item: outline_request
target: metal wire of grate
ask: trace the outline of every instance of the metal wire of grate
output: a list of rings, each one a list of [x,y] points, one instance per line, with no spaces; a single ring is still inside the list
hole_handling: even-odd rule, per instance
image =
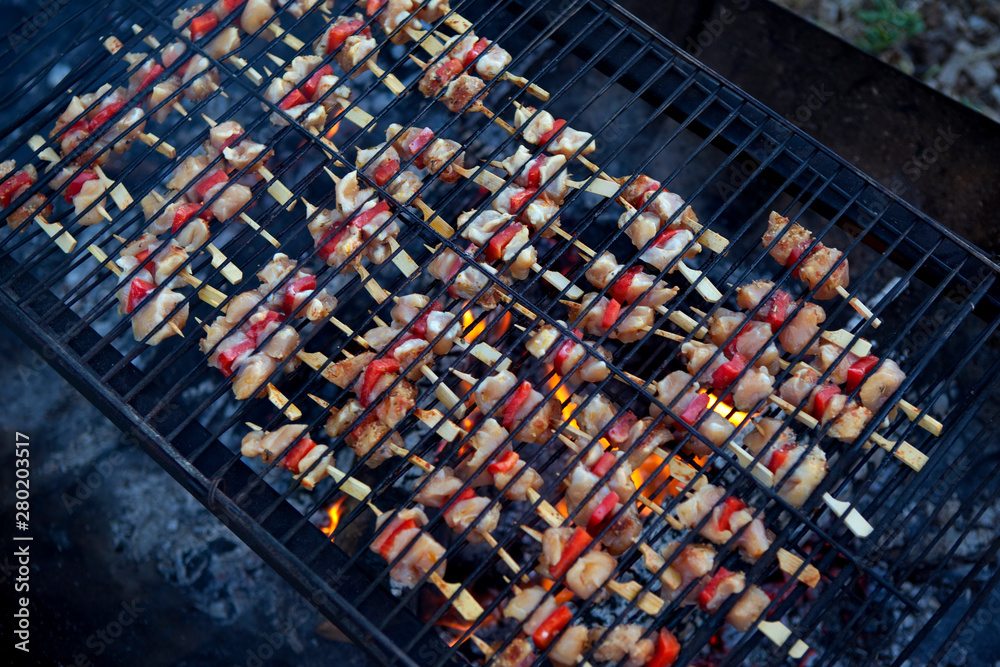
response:
[[[926,647],[926,633],[902,631],[920,616],[931,586],[919,573],[941,569],[967,542],[997,493],[978,461],[976,427],[988,429],[996,374],[997,268],[982,252],[906,205],[611,4],[600,2],[454,2],[452,13],[475,19],[475,32],[502,43],[514,56],[506,69],[547,87],[552,97],[542,104],[498,77],[487,84],[485,102],[498,116],[510,119],[517,103],[544,108],[593,135],[599,149],[590,158],[614,175],[655,173],[699,212],[702,224],[730,240],[725,254],[700,253],[697,266],[731,300],[737,287],[762,277],[795,292],[794,266],[776,270],[758,243],[769,211],[776,210],[811,228],[817,240],[842,249],[852,262],[852,288],[887,325],[876,330],[844,301],[828,302],[821,331],[842,327],[876,342],[879,357],[896,359],[908,372],[898,394],[933,412],[946,426],[938,439],[898,416],[880,434],[894,442],[908,442],[931,458],[919,476],[876,447],[863,444],[894,406],[887,402],[853,444],[824,442],[830,470],[805,505],[797,508],[754,476],[728,447],[716,445],[635,377],[653,380],[684,364],[676,341],[651,335],[630,346],[596,336],[577,368],[601,346],[610,352],[608,379],[570,392],[565,379],[524,351],[533,328],[545,323],[567,337],[575,324],[560,309],[568,290],[555,291],[537,274],[511,285],[490,271],[475,300],[452,299],[449,283],[430,279],[426,268],[446,248],[470,265],[485,261],[483,252],[441,232],[409,207],[396,206],[386,226],[399,222],[398,248],[366,277],[319,269],[316,288],[336,294],[340,319],[361,333],[388,317],[393,304],[370,298],[372,281],[392,295],[422,292],[463,318],[464,334],[503,350],[514,372],[560,403],[569,424],[601,393],[637,415],[654,405],[679,430],[668,451],[673,458],[696,443],[709,452],[688,487],[707,480],[755,506],[774,535],[771,548],[747,568],[736,554],[737,533],[719,555],[720,566],[742,569],[772,596],[768,619],[781,619],[816,651],[812,664],[839,664],[881,653],[895,660],[946,654],[986,596],[986,587],[936,647]],[[48,218],[79,240],[74,251],[63,254],[31,219],[2,237],[0,306],[5,319],[209,508],[380,663],[441,664],[480,657],[471,635],[491,641],[498,656],[524,625],[496,619],[520,578],[532,574],[538,552],[521,527],[542,531],[541,502],[520,503],[492,494],[505,517],[492,546],[471,544],[472,528],[453,536],[438,511],[425,529],[447,544],[448,580],[460,583],[449,602],[471,592],[485,609],[480,620],[455,623],[450,603],[428,599],[428,574],[415,586],[389,594],[391,566],[373,554],[372,505],[384,511],[411,506],[425,484],[404,457],[366,467],[377,448],[355,457],[341,436],[328,441],[346,478],[326,481],[309,495],[274,468],[243,460],[238,447],[247,420],[271,431],[289,420],[264,399],[232,401],[229,382],[205,363],[198,330],[152,348],[132,339],[129,317],[117,317],[114,276],[86,250],[95,245],[113,258],[143,233],[146,223],[135,205],[117,213],[110,223],[87,227],[60,202],[65,185],[47,194],[46,183],[64,166],[78,174],[106,154],[108,175],[138,202],[206,141],[209,127],[199,116],[240,120],[246,134],[276,149],[267,167],[292,191],[294,209],[273,199],[266,182],[256,182],[244,211],[281,241],[280,251],[309,266],[321,263],[305,224],[336,204],[327,168],[342,177],[352,168],[354,149],[374,147],[387,122],[430,126],[486,165],[511,155],[520,142],[479,114],[448,114],[416,91],[421,73],[408,56],[427,58],[420,46],[434,34],[378,51],[383,75],[359,74],[333,134],[309,132],[263,94],[283,70],[268,54],[290,63],[324,33],[328,19],[317,4],[298,18],[282,11],[251,35],[241,33],[240,61],[208,59],[219,75],[219,89],[155,125],[156,134],[177,149],[171,159],[138,142],[121,157],[95,137],[80,143],[10,207],[42,192],[57,212]],[[180,39],[191,53],[208,54],[169,24],[176,3],[111,2],[56,15],[0,74],[17,78],[0,107],[23,109],[0,146],[0,158],[43,164],[24,144],[30,135],[45,135],[74,94],[127,84],[131,71],[119,56],[93,47],[111,31],[123,41],[122,51],[162,56],[166,45]],[[636,601],[659,585],[634,547],[619,557],[614,577],[640,584],[633,601],[577,600],[574,622],[607,627],[638,622],[650,632],[665,624],[681,639],[680,665],[711,654],[720,664],[786,659],[792,640],[766,659],[756,631],[727,638],[724,652],[714,640],[736,598],[709,615],[673,595],[653,620]],[[539,265],[583,286],[595,259],[579,256],[573,239],[636,263],[640,255],[619,227],[616,202],[577,190],[569,195],[557,221],[569,235],[538,241]],[[275,251],[252,227],[232,222],[212,227],[211,240],[228,259],[193,253],[172,275],[188,270],[229,297],[218,307],[201,302],[192,288],[178,305],[210,324],[237,293],[257,287],[253,275]],[[319,433],[329,413],[309,396],[340,406],[349,395],[306,366],[290,373],[279,367],[269,377],[302,412],[308,433]],[[569,473],[585,456],[559,448],[567,424],[556,427],[549,446],[515,445],[523,461],[544,476],[541,499],[557,504]],[[409,452],[439,466],[456,466],[470,445],[467,435],[447,444],[412,414],[380,438],[379,446],[400,433]],[[417,194],[451,223],[463,209],[489,207],[500,193],[482,193],[472,179],[444,185],[427,178]],[[298,351],[322,351],[331,363],[361,350],[349,335],[332,327],[298,324]],[[995,538],[981,548],[965,578],[939,587],[950,600],[922,620],[924,629],[936,623],[988,568],[999,543]],[[651,469],[619,516],[642,495],[663,500],[666,516],[684,499],[683,489],[668,489],[666,458]],[[670,331],[673,314],[696,307],[718,315],[723,311],[664,270],[657,275],[681,288],[652,325]],[[352,500],[329,540],[314,526],[351,479],[369,485],[367,504]],[[849,500],[875,527],[869,538],[857,539],[821,501],[824,491]],[[815,590],[775,571],[779,548],[795,553],[825,576]],[[419,387],[418,406],[431,407],[442,384],[468,402],[476,389],[444,373]],[[478,362],[469,346],[446,355],[442,364],[484,378],[500,368]],[[646,515],[642,540],[655,546],[679,536],[661,515]],[[93,12],[70,45],[47,53],[46,40],[89,11]],[[937,519],[946,503],[963,487],[974,487],[966,514]],[[404,81],[405,93],[389,96],[383,84],[393,75]],[[273,34],[280,27],[305,43],[298,51]],[[242,269],[243,281],[231,286],[223,274],[229,263]],[[521,572],[505,571],[500,550],[515,554]],[[366,127],[348,121],[354,109],[372,113]],[[478,308],[476,300],[501,293],[496,309]],[[396,268],[404,253],[417,265],[411,275]],[[358,176],[386,201],[392,198],[367,175]],[[775,376],[775,386],[789,377],[799,356]],[[442,410],[444,418],[465,424],[457,407]],[[681,546],[699,541],[693,529],[680,534]],[[481,418],[502,418],[501,400]],[[69,68],[59,81],[49,81],[55,67]],[[267,115],[283,116],[284,126],[272,128]],[[210,34],[236,25],[231,15]],[[736,184],[729,174],[747,165]],[[181,72],[182,58],[164,72]],[[377,33],[376,16],[363,19]],[[607,436],[611,422],[591,436]]]

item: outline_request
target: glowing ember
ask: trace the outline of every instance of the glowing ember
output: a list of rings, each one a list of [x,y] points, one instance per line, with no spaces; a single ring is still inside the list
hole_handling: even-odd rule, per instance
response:
[[[333,541],[333,534],[338,525],[343,512],[343,506],[348,496],[342,495],[326,509],[328,517],[327,525],[321,529],[325,535],[331,536],[331,541]]]
[[[717,413],[726,418],[732,423],[737,426],[741,425],[747,417],[747,413],[738,411],[732,406],[720,400],[713,394],[709,393],[710,402],[708,407],[712,409]]]
[[[331,139],[335,136],[339,128],[339,122],[334,124],[326,134],[325,133],[326,138]]]
[[[484,318],[470,331],[464,335],[466,342],[471,343],[475,341],[486,329],[486,320]],[[469,330],[473,325],[475,318],[470,311],[464,311],[462,318],[463,330]]]
[[[631,478],[637,489],[649,479],[655,475],[654,479],[643,489],[643,493],[648,497],[655,493],[650,499],[662,505],[669,495],[674,496],[680,494],[684,486],[681,482],[671,477],[669,465],[665,466],[657,473],[657,469],[664,460],[660,457],[651,453],[641,465],[632,472]],[[639,512],[644,515],[652,511],[647,507],[642,507]]]

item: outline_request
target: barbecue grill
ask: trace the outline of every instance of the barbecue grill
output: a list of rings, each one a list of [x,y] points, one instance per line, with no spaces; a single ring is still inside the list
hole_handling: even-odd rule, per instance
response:
[[[524,349],[541,324],[572,336],[564,305],[574,289],[542,275],[554,271],[585,290],[593,259],[574,243],[639,261],[618,221],[616,201],[576,189],[544,230],[563,232],[537,241],[539,271],[513,284],[491,271],[475,300],[456,299],[426,268],[446,248],[474,267],[483,254],[447,229],[465,209],[489,207],[499,194],[479,189],[485,167],[512,154],[523,140],[484,113],[453,114],[415,90],[423,73],[410,56],[434,62],[424,47],[435,34],[379,49],[380,74],[354,67],[348,104],[318,132],[311,132],[263,94],[293,56],[308,54],[330,20],[318,4],[297,17],[283,10],[253,35],[243,34],[235,59],[208,59],[219,75],[218,90],[144,129],[154,136],[103,165],[111,181],[133,197],[101,224],[86,227],[48,184],[61,166],[87,167],[111,148],[87,139],[65,156],[47,156],[49,131],[73,95],[128,83],[127,51],[157,54],[177,39],[198,55],[206,48],[170,25],[179,3],[96,2],[64,9],[8,45],[2,76],[12,81],[2,107],[20,111],[5,133],[0,158],[39,166],[39,181],[10,202],[12,211],[37,192],[55,207],[43,225],[30,218],[2,235],[0,309],[5,321],[184,486],[378,663],[434,665],[500,662],[524,624],[500,617],[507,600],[535,568],[540,547],[529,535],[548,528],[540,513],[562,510],[563,484],[584,454],[559,444],[597,391],[639,415],[655,405],[679,430],[666,458],[651,457],[637,472],[633,506],[642,501],[644,544],[702,541],[666,520],[703,479],[756,506],[775,538],[754,564],[742,563],[735,549],[718,551],[721,566],[742,570],[773,599],[766,614],[746,634],[721,629],[735,598],[710,614],[669,595],[654,615],[646,603],[662,593],[636,545],[618,558],[615,580],[634,583],[629,594],[575,601],[574,623],[607,627],[631,623],[672,630],[681,644],[677,664],[783,663],[791,656],[813,664],[869,664],[875,655],[892,664],[942,662],[979,622],[976,616],[1000,575],[992,565],[1000,540],[977,536],[975,527],[995,496],[996,453],[989,442],[997,376],[998,268],[982,251],[908,205],[614,5],[600,0],[459,2],[430,28],[452,35],[464,20],[514,55],[506,70],[550,91],[546,102],[500,76],[488,82],[483,100],[492,113],[510,123],[518,106],[536,106],[593,135],[597,150],[587,157],[626,187],[640,174],[654,174],[698,212],[702,226],[729,241],[722,253],[702,252],[690,262],[701,274],[690,281],[659,271],[680,289],[651,326],[672,333],[624,345],[605,334],[587,343],[586,358],[596,358],[598,344],[611,352],[606,380],[574,387]],[[728,444],[713,443],[647,384],[684,365],[676,337],[692,340],[698,331],[678,328],[679,315],[715,314],[734,299],[736,287],[763,278],[804,297],[793,267],[777,267],[759,243],[772,209],[799,222],[828,246],[841,248],[852,263],[850,293],[873,311],[863,318],[848,300],[828,301],[821,332],[843,330],[875,342],[874,354],[896,360],[908,374],[901,387],[851,444],[824,440],[830,470],[803,506],[793,507],[761,475]],[[247,133],[274,150],[268,182],[257,182],[244,212],[255,226],[234,220],[209,228],[219,256],[192,252],[183,267],[201,281],[201,290],[181,291],[193,318],[209,325],[237,293],[257,287],[254,275],[276,251],[260,228],[280,242],[279,251],[316,270],[316,287],[337,296],[340,325],[297,324],[300,352],[323,352],[324,360],[270,373],[271,394],[234,401],[229,380],[206,364],[195,325],[153,347],[133,338],[128,317],[115,313],[117,279],[108,264],[147,227],[138,203],[208,138],[202,113],[217,122],[238,119]],[[338,473],[307,494],[301,481],[239,453],[248,422],[270,432],[294,419],[319,439],[330,410],[350,395],[322,377],[333,362],[364,351],[355,337],[389,318],[394,296],[424,293],[458,316],[464,338],[419,385],[418,407],[439,410],[437,423],[409,415],[394,428],[408,451],[372,469],[338,438],[325,438]],[[459,465],[476,425],[464,409],[481,379],[507,366],[559,405],[564,418],[546,445],[517,445],[520,458],[545,478],[537,500],[519,503],[488,493],[504,513],[488,544],[471,544],[472,528],[453,534],[435,511],[425,530],[445,546],[446,569],[422,576],[416,586],[400,588],[370,546],[381,535],[373,516],[411,505],[425,482],[410,456],[435,468]],[[401,228],[390,258],[355,274],[324,266],[305,225],[335,203],[334,182],[352,171],[356,149],[377,145],[388,123],[427,127],[460,143],[480,176],[445,185],[428,177],[417,194],[438,217],[393,202],[391,220]],[[708,449],[687,486],[669,478],[670,459],[695,444]],[[874,529],[864,538],[823,502],[824,492],[848,502]],[[942,582],[935,574],[955,558],[969,558],[961,575]],[[929,457],[918,473],[900,461],[906,445]],[[764,624],[780,620],[790,637],[769,645]],[[713,410],[750,429],[749,418],[718,401]],[[590,185],[603,179],[570,159],[566,168]],[[892,412],[900,397],[918,408],[915,420]],[[797,581],[811,567],[823,575],[815,589]],[[368,175],[358,177],[388,203],[394,198]],[[787,572],[778,571],[779,551],[801,559]],[[920,427],[926,415],[944,424],[939,437]],[[760,407],[791,425],[804,409],[786,415],[767,404]],[[724,295],[714,304],[701,297],[710,280]],[[460,398],[460,405],[437,404],[445,386]],[[474,303],[492,292],[501,294],[493,310]],[[503,353],[486,365],[482,342]],[[812,449],[830,425],[808,433]],[[321,531],[333,503],[338,523]],[[890,444],[873,448],[868,437],[880,434]],[[271,113],[287,117],[280,128],[267,123]],[[580,660],[597,664],[592,646]],[[938,605],[926,607],[933,586]],[[589,437],[607,436],[611,423]]]

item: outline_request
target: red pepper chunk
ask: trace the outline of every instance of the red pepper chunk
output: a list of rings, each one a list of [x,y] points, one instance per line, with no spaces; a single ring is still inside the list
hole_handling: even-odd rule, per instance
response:
[[[313,100],[315,94],[318,88],[320,80],[324,75],[333,75],[333,67],[327,64],[313,71],[313,72],[304,84],[300,88],[303,95],[310,100]]]
[[[228,179],[226,173],[223,169],[217,169],[199,183],[195,189],[199,199],[204,200],[209,190],[218,185],[227,182]]]
[[[619,446],[627,442],[630,432],[631,427],[638,421],[634,413],[630,410],[626,410],[615,422],[607,432],[606,437],[614,446]]]
[[[392,552],[396,538],[402,533],[408,530],[418,528],[415,519],[410,518],[401,522],[392,530],[388,536],[379,547],[379,553],[385,560],[389,561],[389,555]]]
[[[531,394],[533,387],[529,381],[523,381],[508,401],[505,407],[503,417],[503,427],[509,431],[513,428],[517,414]]]
[[[436,72],[435,76],[442,87],[449,83],[451,80],[461,73],[464,68],[463,63],[457,59],[450,59],[439,66]]]
[[[373,16],[382,6],[384,6],[387,0],[367,0],[366,5],[366,15],[369,17]]]
[[[737,348],[739,339],[742,335],[753,328],[753,323],[748,323],[743,326],[738,334],[728,343],[724,349],[724,353],[726,356],[731,358],[738,354]]]
[[[804,241],[800,244],[791,250],[786,261],[785,266],[788,267],[793,266],[810,245],[810,241]],[[793,277],[799,278],[799,272],[801,265],[792,272]],[[819,250],[823,247],[821,243],[816,246],[815,250]]]
[[[247,1],[245,0],[223,0],[223,5],[224,9],[227,14],[239,7]]]
[[[680,644],[672,632],[665,628],[661,628],[657,636],[655,644],[654,654],[647,663],[645,667],[669,667],[674,663],[680,652]]]
[[[573,534],[564,546],[558,562],[549,566],[549,573],[552,579],[557,580],[561,578],[570,568],[573,564],[590,546],[592,542],[592,538],[587,532],[580,528],[576,528]]]
[[[126,305],[126,312],[129,313],[133,312],[140,302],[144,300],[155,288],[155,284],[140,278],[133,278],[130,284]]]
[[[603,315],[601,325],[603,329],[610,330],[618,320],[621,308],[621,304],[615,299],[610,299]]]
[[[164,67],[158,64],[154,64],[138,86],[137,91],[141,91],[154,82],[164,71]]]
[[[539,139],[538,143],[539,145],[544,144],[557,135],[562,130],[566,123],[566,121],[562,119],[558,119],[554,121],[552,129],[542,135]]]
[[[473,489],[469,488],[450,498],[443,510],[443,514],[446,514],[453,510],[461,503],[465,501],[470,500],[476,497],[476,493]]]
[[[379,201],[376,205],[358,214],[351,220],[351,224],[359,229],[363,228],[379,215],[389,211],[389,205],[384,201]]]
[[[190,25],[191,39],[197,41],[213,29],[218,23],[218,19],[216,15],[210,11],[208,11],[192,19]]]
[[[84,184],[89,181],[98,180],[98,176],[93,171],[83,171],[72,179],[68,185],[64,194],[65,202],[72,203],[73,198],[79,194]]]
[[[280,465],[296,474],[299,472],[299,465],[302,460],[316,445],[314,441],[307,437],[303,437],[300,441],[293,446],[283,457]]]
[[[816,391],[814,399],[814,417],[821,420],[832,398],[841,393],[839,387],[832,384],[828,384]]]
[[[743,356],[738,353],[733,355],[732,359],[715,370],[712,376],[712,384],[715,389],[720,390],[725,390],[734,382],[739,375],[746,367],[747,361]]]
[[[355,34],[363,25],[363,21],[359,19],[354,19],[338,25],[332,26],[327,35],[327,55],[328,55],[342,46],[347,38]]]
[[[282,309],[286,316],[290,316],[295,307],[295,301],[299,294],[309,291],[314,290],[316,286],[316,277],[313,275],[307,275],[291,282],[286,288],[282,304]]]
[[[389,160],[384,160],[374,174],[374,179],[377,185],[381,187],[385,186],[394,176],[399,171],[400,163],[398,159],[391,159]]]
[[[718,521],[718,526],[720,530],[731,530],[730,525],[730,519],[733,513],[745,509],[747,506],[743,501],[733,496],[729,496],[724,502]]]
[[[516,213],[520,211],[539,190],[536,188],[525,188],[510,197],[510,211]]]
[[[346,223],[342,223],[339,229],[331,230],[322,238],[318,244],[318,249],[317,254],[322,261],[327,262],[332,255],[336,252],[338,246],[346,231]]]
[[[300,89],[293,89],[279,103],[279,109],[286,110],[286,111],[297,106],[309,104],[309,100]]]
[[[219,369],[226,377],[230,377],[233,371],[232,365],[239,357],[245,353],[250,352],[254,349],[255,343],[251,340],[246,340],[232,346],[217,356],[217,364]]]
[[[788,310],[792,300],[791,295],[783,291],[779,291],[772,297],[768,301],[765,305],[762,319],[770,325],[774,331],[782,325],[788,316]]]
[[[603,477],[614,466],[617,461],[617,457],[611,452],[605,452],[595,465],[592,467],[591,472],[598,477]]]
[[[628,269],[617,278],[613,284],[609,292],[614,299],[622,303],[626,303],[629,301],[628,297],[634,278],[643,272],[643,266],[635,266]]]
[[[413,323],[410,328],[411,332],[416,336],[423,339],[426,335],[429,315],[434,312],[438,312],[442,311],[442,305],[438,302],[432,302],[427,311],[420,315]]]
[[[109,104],[99,111],[88,123],[88,132],[93,133],[100,128],[118,112],[124,107],[125,101],[117,101]]]
[[[364,407],[368,407],[371,403],[372,399],[372,394],[376,385],[383,375],[387,373],[398,373],[401,367],[399,361],[394,358],[383,358],[375,360],[365,369],[363,379],[361,392],[359,397],[361,402]]]
[[[20,189],[25,186],[29,186],[34,183],[34,179],[28,173],[21,171],[8,178],[0,184],[0,206],[5,208],[10,205],[11,200],[14,194]]]
[[[707,409],[710,399],[709,394],[705,393],[699,393],[685,409],[680,416],[685,423],[692,424],[696,423],[697,421]]]
[[[526,180],[527,187],[532,188],[539,188],[541,184],[541,168],[544,164],[548,156],[540,155],[534,159],[527,173]]]
[[[590,535],[595,535],[603,528],[618,502],[618,497],[616,493],[610,491],[601,501],[591,515],[587,524],[587,530]]]
[[[708,606],[717,593],[719,584],[732,573],[725,568],[720,566],[709,582],[705,586],[700,593],[698,597],[698,605],[704,611],[708,611]]]
[[[178,206],[175,212],[172,224],[172,232],[175,233],[187,223],[202,206],[202,203],[185,203]]]
[[[508,225],[494,234],[490,240],[486,250],[486,256],[489,262],[501,260],[506,247],[515,236],[520,232],[524,226],[517,222]]]
[[[556,352],[554,359],[554,365],[558,373],[564,374],[563,366],[568,359],[574,348],[578,343],[571,339],[567,339],[561,343]],[[582,331],[575,329],[574,332],[578,337],[582,337]]]
[[[679,234],[684,230],[673,228],[668,228],[654,241],[653,246],[662,248],[667,245],[671,238]]]
[[[255,347],[260,344],[260,338],[263,332],[268,325],[275,322],[280,322],[284,319],[282,315],[274,311],[270,311],[266,313],[265,317],[252,324],[246,331],[246,335],[254,345]]]
[[[424,128],[407,144],[407,149],[414,158],[414,165],[421,169],[425,167],[422,154],[424,148],[434,137],[434,132],[429,128]]]
[[[488,465],[487,469],[490,474],[494,476],[498,474],[504,474],[510,472],[519,460],[518,454],[513,451],[507,451],[498,460]]]
[[[766,466],[774,475],[785,464],[791,451],[795,448],[796,444],[790,444],[786,443],[777,447],[771,454],[770,458]]]
[[[569,622],[572,617],[572,611],[565,605],[561,605],[541,623],[532,636],[536,649],[543,650],[548,647],[551,642],[562,630]]]
[[[873,355],[869,355],[854,362],[849,368],[847,375],[846,385],[845,386],[848,392],[852,392],[863,383],[865,377],[875,365],[879,362],[879,358]]]
[[[485,38],[480,38],[467,53],[464,59],[464,65],[467,69],[488,47],[490,42]]]

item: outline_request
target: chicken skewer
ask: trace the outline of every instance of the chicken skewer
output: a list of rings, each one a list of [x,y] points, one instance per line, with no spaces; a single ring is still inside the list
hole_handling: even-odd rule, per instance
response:
[[[797,223],[790,223],[789,219],[772,210],[769,217],[767,230],[762,237],[762,244],[773,258],[786,267],[801,262],[792,275],[807,283],[810,289],[816,289],[816,298],[824,301],[837,295],[848,300],[851,306],[876,328],[882,323],[857,297],[853,297],[846,289],[849,283],[849,273],[848,262],[841,251],[826,247],[819,241],[810,251],[808,247],[815,242],[811,232]],[[830,272],[830,277],[823,279]]]
[[[428,521],[426,515],[419,509],[396,510],[385,514],[368,500],[373,491],[364,484],[345,475],[331,464],[332,454],[326,446],[319,445],[303,434],[307,426],[291,424],[272,432],[265,432],[251,425],[256,432],[245,437],[240,450],[246,457],[260,455],[267,464],[284,454],[281,465],[302,476],[303,485],[316,483],[326,474],[338,480],[348,480],[353,483],[345,483],[342,490],[365,503],[377,516],[376,537],[369,547],[393,566],[389,576],[403,586],[413,587],[425,576],[449,599],[461,585],[446,582],[439,572],[445,569],[444,548],[422,528]],[[483,609],[464,587],[453,602],[456,609],[466,620],[475,621],[482,615]],[[285,451],[293,442],[297,443],[286,455]],[[310,475],[314,475],[319,479],[309,480]]]

